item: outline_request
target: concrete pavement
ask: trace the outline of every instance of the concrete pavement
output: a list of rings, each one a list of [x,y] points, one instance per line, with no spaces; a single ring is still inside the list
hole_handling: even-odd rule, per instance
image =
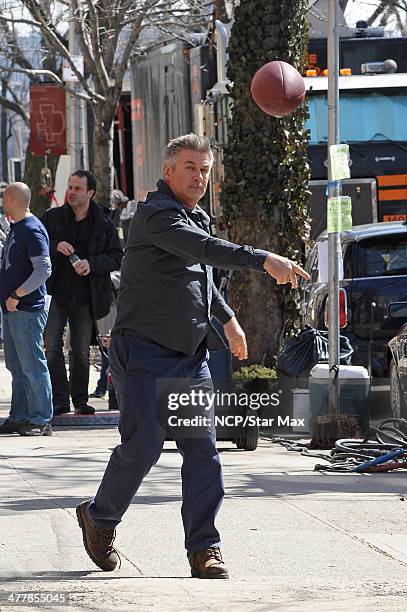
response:
[[[112,449],[119,441],[115,429],[56,429],[54,437],[24,438],[16,435],[0,436],[0,610],[44,609],[44,604],[24,605],[32,597],[55,598],[48,609],[59,609],[55,600],[64,596],[70,603],[61,609],[90,610],[236,610],[405,610],[407,590],[407,482],[405,474],[337,475],[311,471],[319,460],[289,452],[265,439],[255,453],[242,451],[225,442],[219,444],[224,469],[227,495],[217,522],[224,542],[223,551],[231,572],[230,581],[202,581],[190,578],[183,545],[183,534],[180,516],[180,458],[173,443],[167,443],[159,461],[147,477],[118,530],[116,543],[124,562],[119,571],[107,575],[95,567],[85,553],[75,515],[76,504],[95,492]],[[7,404],[7,376],[0,362],[0,386],[4,408]],[[13,604],[12,593],[21,595],[19,601]]]
[[[0,422],[8,416],[10,404],[11,392],[11,376],[4,364],[4,352],[2,348],[0,348]],[[90,370],[89,391],[90,393],[95,390],[99,376],[99,369],[92,363]],[[97,399],[91,398],[89,403],[93,405],[97,411],[101,411],[103,412],[108,410],[108,404],[107,399]],[[99,360],[99,355],[98,350],[94,347],[92,347],[91,358],[92,356],[92,361]]]

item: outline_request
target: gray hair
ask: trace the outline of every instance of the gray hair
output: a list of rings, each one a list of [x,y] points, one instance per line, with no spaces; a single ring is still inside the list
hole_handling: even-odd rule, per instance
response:
[[[209,153],[212,161],[213,159],[213,154],[211,148],[210,142],[208,138],[199,136],[193,133],[189,133],[170,140],[165,149],[164,154],[164,162],[170,163],[182,150],[189,150],[201,153]]]

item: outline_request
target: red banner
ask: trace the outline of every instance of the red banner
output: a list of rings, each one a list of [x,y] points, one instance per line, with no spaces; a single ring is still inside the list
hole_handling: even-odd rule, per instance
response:
[[[46,84],[47,85],[30,85],[30,151],[35,155],[43,155],[50,154],[58,156],[66,153],[66,93],[59,86]]]

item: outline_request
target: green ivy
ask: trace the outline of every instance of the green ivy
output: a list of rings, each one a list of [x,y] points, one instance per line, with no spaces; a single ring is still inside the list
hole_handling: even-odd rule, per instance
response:
[[[224,154],[225,177],[222,189],[222,205],[230,230],[231,239],[237,242],[250,242],[250,237],[263,236],[262,243],[253,246],[273,251],[300,262],[303,256],[304,241],[309,235],[308,203],[310,194],[308,187],[310,172],[307,158],[308,130],[303,129],[307,114],[306,103],[287,117],[279,119],[269,116],[259,109],[251,98],[250,87],[252,77],[261,66],[270,61],[279,59],[289,63],[302,72],[305,66],[308,24],[307,18],[308,0],[242,0],[236,9],[229,47],[228,77],[231,81],[232,115],[228,127],[228,142]],[[275,292],[279,306],[282,329],[275,329],[270,334],[270,346],[274,356],[278,348],[275,339],[296,331],[298,319],[298,295],[289,288],[269,282],[267,290]],[[233,303],[248,302],[247,284],[237,276],[232,294]],[[273,357],[269,352],[265,357],[265,362],[272,363]]]

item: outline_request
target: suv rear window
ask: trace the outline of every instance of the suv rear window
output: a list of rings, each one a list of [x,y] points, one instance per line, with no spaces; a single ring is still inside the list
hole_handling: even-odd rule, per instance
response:
[[[396,234],[398,235],[365,239],[357,243],[356,254],[353,264],[353,278],[358,278],[380,276],[390,276],[407,274],[407,231],[405,235]]]

